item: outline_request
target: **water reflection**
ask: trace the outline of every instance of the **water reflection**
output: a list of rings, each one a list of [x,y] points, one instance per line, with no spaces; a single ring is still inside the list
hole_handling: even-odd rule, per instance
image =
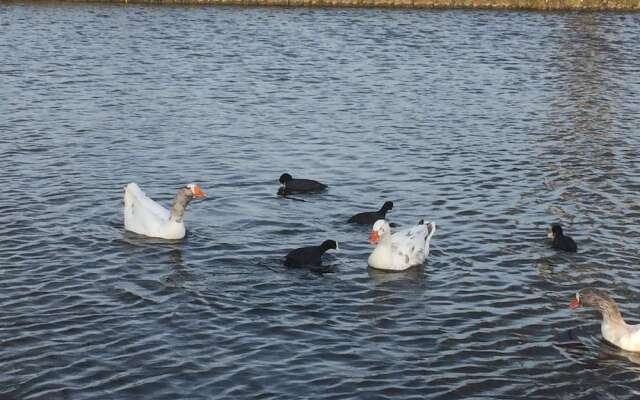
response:
[[[408,269],[404,271],[400,271],[390,272],[368,267],[367,270],[369,276],[375,282],[376,286],[381,287],[391,284],[398,284],[399,287],[405,285],[408,287],[423,286],[425,281],[425,269],[424,265],[420,265]]]
[[[622,359],[631,362],[639,367],[634,368],[640,373],[640,353],[631,352],[619,348],[602,339],[600,344],[598,357],[597,357],[600,362],[607,364],[616,364]]]
[[[178,268],[182,269],[183,267],[182,251],[178,248],[177,248],[170,251],[169,252],[169,257],[172,263]]]
[[[615,166],[611,161],[611,127],[614,122],[612,111],[619,109],[620,96],[623,92],[618,86],[618,73],[612,67],[619,59],[616,48],[608,44],[608,39],[599,15],[589,14],[576,14],[565,20],[553,60],[551,61],[552,73],[549,77],[558,90],[551,102],[551,115],[549,133],[562,144],[555,143],[552,152],[558,155],[560,163],[556,164],[559,178],[574,179],[589,176],[594,167],[609,174]]]
[[[621,214],[629,212],[628,202],[621,196],[620,177],[626,175],[625,169],[630,165],[616,156],[620,148],[626,147],[625,134],[615,127],[620,124],[626,94],[621,84],[626,61],[620,50],[620,42],[613,40],[607,24],[599,14],[574,14],[565,19],[556,40],[552,56],[547,62],[548,70],[546,84],[554,87],[554,96],[550,98],[549,118],[544,120],[543,128],[545,132],[540,138],[540,157],[546,161],[546,172],[543,178],[548,200],[545,212],[556,220],[566,223],[569,230],[588,224],[598,229],[604,222],[602,218],[612,209]],[[583,246],[581,250],[589,250],[589,246]]]
[[[168,264],[174,266],[170,274],[166,276],[165,280],[165,284],[169,286],[181,286],[184,282],[189,280],[191,275],[187,268],[186,268],[184,264],[182,250],[178,248],[167,251],[169,262]]]
[[[171,240],[155,238],[142,235],[127,231],[121,225],[122,233],[122,241],[125,245],[130,246],[134,248],[162,248],[177,249],[179,250],[183,243],[184,239],[175,240]]]

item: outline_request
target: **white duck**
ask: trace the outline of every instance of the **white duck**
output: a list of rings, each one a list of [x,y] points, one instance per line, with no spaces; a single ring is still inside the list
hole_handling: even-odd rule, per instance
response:
[[[583,305],[599,309],[602,315],[601,331],[605,340],[622,349],[633,352],[640,352],[640,325],[629,325],[624,320],[615,301],[608,296],[607,293],[599,289],[591,288],[584,288],[577,292],[575,298],[571,301],[570,306],[573,310]]]
[[[425,222],[422,220],[415,226],[409,229],[397,232],[392,235],[389,223],[382,219],[375,222],[372,229],[370,243],[377,246],[368,258],[368,264],[373,268],[392,271],[402,271],[414,266],[422,264],[426,259],[429,253],[429,242],[436,228],[435,222]]]
[[[180,239],[184,237],[186,232],[183,217],[186,207],[193,198],[200,198],[207,197],[198,184],[190,184],[179,190],[175,198],[171,211],[167,209],[148,197],[139,187],[136,183],[129,183],[125,189],[124,202],[124,224],[126,230],[151,237],[167,239]]]

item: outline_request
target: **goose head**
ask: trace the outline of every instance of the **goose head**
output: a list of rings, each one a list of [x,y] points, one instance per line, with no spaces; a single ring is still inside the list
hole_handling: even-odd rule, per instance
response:
[[[206,197],[206,193],[202,191],[200,185],[193,183],[189,184],[188,184],[185,188],[189,190],[191,194],[194,198],[202,198]]]
[[[181,223],[186,208],[191,201],[195,198],[202,198],[206,197],[206,193],[202,191],[199,185],[194,183],[192,183],[185,186],[179,190],[174,201],[173,205],[171,209],[171,219]]]
[[[570,304],[570,309],[575,309],[581,306],[590,307],[597,309],[600,311],[605,319],[614,320],[620,319],[622,318],[617,304],[606,292],[600,289],[593,288],[587,287],[589,288],[584,288],[578,291]]]
[[[597,289],[588,287],[590,288],[584,288],[576,292],[575,296],[572,300],[570,304],[570,308],[575,309],[581,306],[597,308],[601,308],[606,305],[614,302],[603,290]]]
[[[386,220],[382,219],[375,222],[373,226],[370,238],[370,243],[375,245],[385,236],[390,233],[390,225]]]

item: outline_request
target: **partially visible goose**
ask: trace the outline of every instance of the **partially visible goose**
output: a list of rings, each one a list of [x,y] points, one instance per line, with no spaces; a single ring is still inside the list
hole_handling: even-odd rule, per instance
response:
[[[375,244],[376,247],[369,257],[368,262],[369,266],[377,269],[393,271],[401,271],[420,264],[424,263],[429,253],[429,246],[430,240],[436,229],[435,222],[425,222],[422,220],[414,227],[404,230],[392,234],[390,224],[385,220],[377,220],[372,228],[370,243]]]
[[[350,223],[365,224],[369,225],[373,224],[378,220],[385,219],[388,211],[392,210],[394,205],[392,201],[386,201],[383,205],[380,210],[376,211],[366,212],[362,212],[354,215],[347,221]]]
[[[300,193],[306,193],[319,192],[325,190],[328,186],[321,183],[317,181],[309,179],[294,179],[289,173],[283,173],[279,179],[281,186],[278,191],[278,195],[282,195],[285,196],[289,194]]]
[[[338,247],[337,243],[333,240],[326,240],[319,246],[311,246],[294,249],[288,253],[285,259],[285,265],[291,267],[320,266],[322,265],[321,257],[328,249],[337,249]]]
[[[615,301],[608,296],[607,293],[602,290],[594,288],[583,288],[577,292],[575,298],[571,301],[570,306],[573,309],[583,306],[593,307],[599,310],[602,315],[601,331],[605,340],[622,349],[633,352],[640,352],[640,325],[629,325],[624,320]]]
[[[193,198],[200,198],[207,197],[198,184],[191,184],[179,189],[170,211],[153,200],[148,197],[139,187],[136,183],[129,183],[125,189],[124,202],[124,221],[125,229],[132,232],[151,237],[166,239],[182,239],[185,235],[186,231],[183,218],[186,207]]]
[[[552,224],[550,229],[547,234],[548,238],[552,239],[552,246],[554,249],[566,251],[571,252],[577,252],[577,246],[575,242],[571,237],[564,235],[563,230],[560,224]]]

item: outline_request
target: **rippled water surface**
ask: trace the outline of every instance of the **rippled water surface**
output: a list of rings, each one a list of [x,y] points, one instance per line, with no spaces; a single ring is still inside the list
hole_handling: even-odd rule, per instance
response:
[[[640,322],[640,199],[640,17],[635,14],[562,14],[505,12],[166,7],[3,4],[0,9],[0,399],[209,399],[213,398],[422,399],[487,398],[574,399],[633,398],[640,394],[640,357],[603,343],[595,311],[567,309],[574,290],[590,285],[608,288],[630,322]],[[348,226],[344,221],[355,212],[378,208],[387,199],[396,204],[389,218],[402,228],[424,218],[438,222],[427,264],[403,273],[382,273],[367,268],[369,227]],[[209,194],[208,200],[193,202],[187,211],[188,238],[173,243],[125,233],[122,215],[123,187],[132,181],[167,206],[180,186],[196,180]],[[282,266],[282,258],[290,248],[336,239],[342,249],[324,258],[334,272],[323,274]],[[283,171],[329,183],[329,191],[295,201],[276,197],[277,179]],[[560,254],[550,249],[544,235],[549,222],[561,222],[579,244],[579,254]]]

